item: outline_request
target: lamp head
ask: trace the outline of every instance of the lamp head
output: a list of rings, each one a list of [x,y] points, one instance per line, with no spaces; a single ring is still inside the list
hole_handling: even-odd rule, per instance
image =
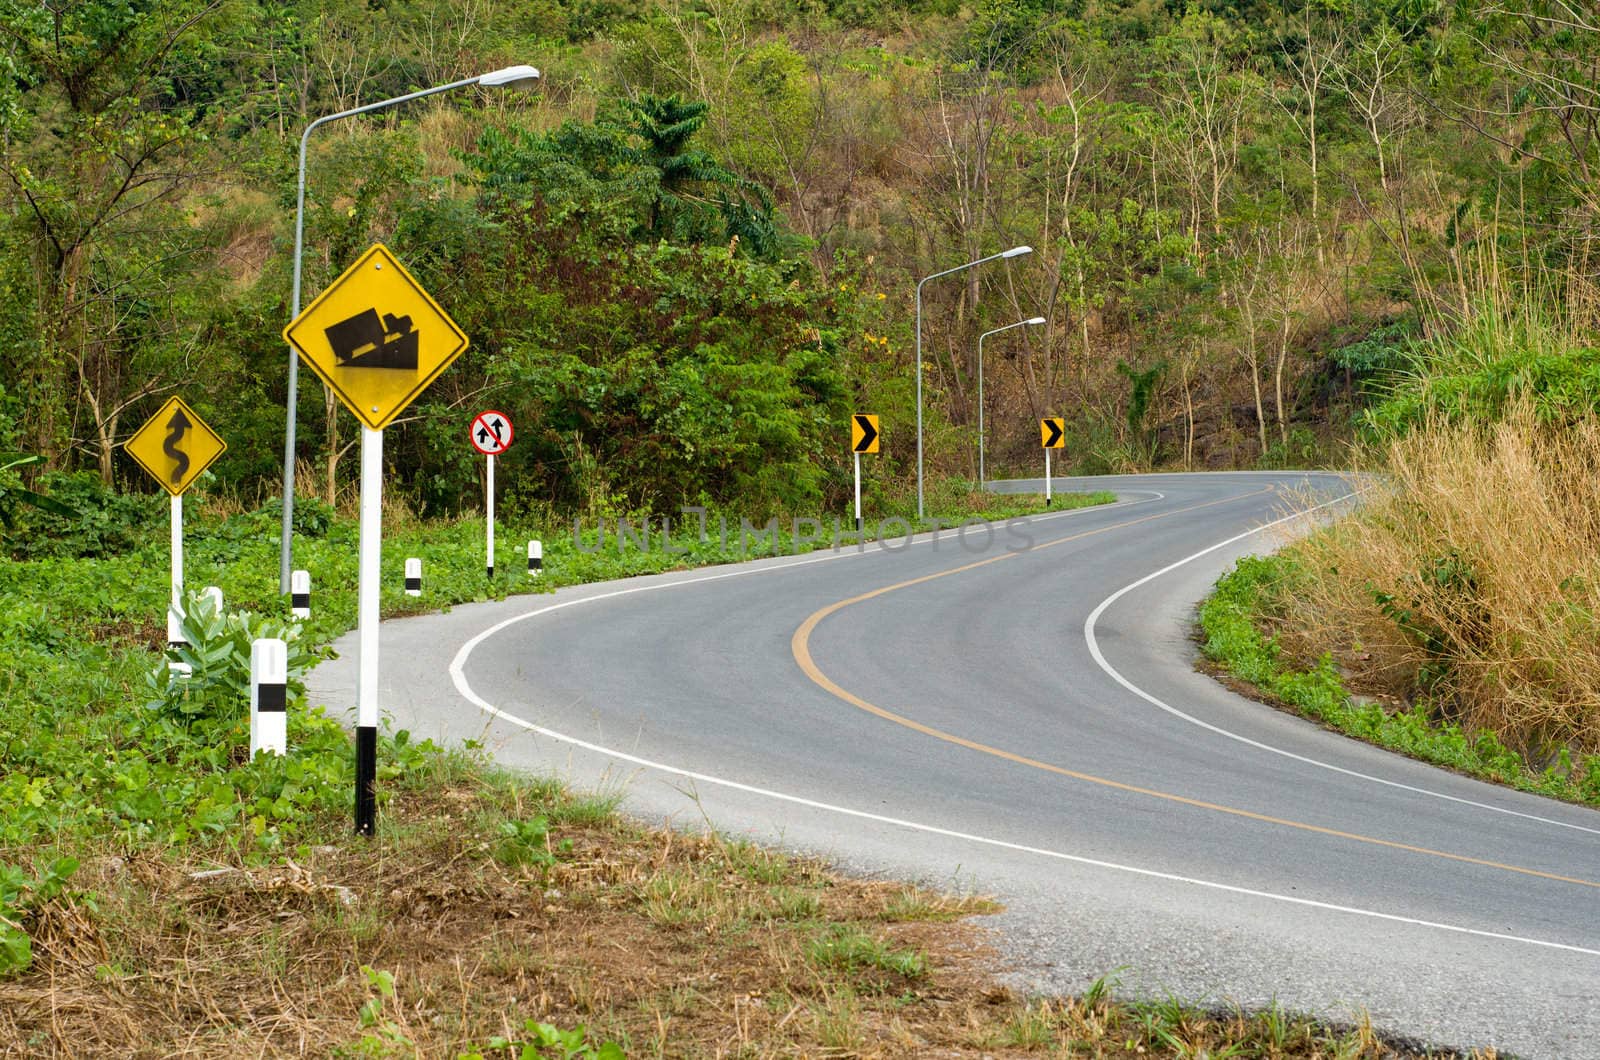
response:
[[[1007,259],[1032,253],[1032,246],[1022,245],[1010,249],[1001,253],[1001,257]]]
[[[1046,323],[1046,319],[1041,316],[1036,316],[1023,322],[1028,325],[1041,325]]]
[[[479,77],[478,84],[488,86],[508,86],[520,88],[531,88],[541,77],[539,70],[529,65],[515,65],[490,72]]]

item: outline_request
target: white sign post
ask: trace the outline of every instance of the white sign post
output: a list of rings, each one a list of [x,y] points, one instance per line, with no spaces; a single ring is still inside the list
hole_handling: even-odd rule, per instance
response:
[[[511,444],[514,434],[512,424],[508,417],[496,410],[487,410],[473,419],[469,433],[469,439],[474,448],[486,456],[486,570],[488,578],[493,579],[495,561],[494,538],[494,473],[495,455],[502,452]]]
[[[381,566],[382,432],[363,425],[360,450],[360,480],[358,577],[358,650],[355,827],[358,834],[372,835],[375,830],[376,734],[378,722],[377,689],[379,669],[379,609]]]
[[[468,338],[386,248],[378,243],[361,256],[285,328],[284,337],[362,424],[358,590],[358,648],[355,831],[369,836],[375,832],[375,803],[382,476],[382,431],[468,347]]]
[[[171,552],[170,600],[168,611],[168,648],[175,648],[185,643],[180,627],[182,615],[181,605],[184,579],[183,560],[183,503],[181,494],[175,494],[170,498]]]

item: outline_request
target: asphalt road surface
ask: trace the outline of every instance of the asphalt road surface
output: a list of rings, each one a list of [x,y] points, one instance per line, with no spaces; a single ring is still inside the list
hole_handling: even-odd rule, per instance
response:
[[[992,919],[1021,988],[1072,992],[1111,972],[1122,995],[1285,1007],[1347,1022],[1363,1009],[1380,1029],[1442,1046],[1487,1046],[1528,1057],[1600,1058],[1600,813],[1484,785],[1346,739],[1232,693],[1194,671],[1193,608],[1224,568],[1350,503],[1351,484],[1335,475],[1237,473],[1056,480],[1057,490],[1113,488],[1118,504],[1035,517],[990,534],[982,530],[574,588],[384,624],[379,704],[398,726],[442,741],[483,740],[501,762],[624,793],[631,812],[823,853],[849,869],[995,895],[1007,910]],[[310,679],[314,702],[353,705],[354,636]]]

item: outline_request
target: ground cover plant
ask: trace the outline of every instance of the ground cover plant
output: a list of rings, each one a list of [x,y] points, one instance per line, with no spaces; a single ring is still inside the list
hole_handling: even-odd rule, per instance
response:
[[[10,661],[0,676],[0,761],[0,1056],[238,1055],[448,1056],[961,1055],[1185,1055],[1231,1049],[1238,1055],[1314,1057],[1408,1055],[1359,1023],[1337,1031],[1276,1011],[1254,1015],[1114,1002],[1104,984],[1081,999],[1029,1000],[996,985],[981,930],[967,918],[995,907],[981,897],[943,896],[900,884],[844,878],[819,863],[725,837],[646,829],[617,817],[612,799],[569,791],[550,781],[498,772],[471,748],[444,750],[387,729],[382,736],[380,833],[368,842],[350,836],[351,751],[346,731],[306,702],[299,678],[354,608],[334,555],[354,550],[336,516],[297,547],[306,565],[326,572],[308,624],[289,620],[272,579],[273,513],[196,514],[190,577],[222,583],[228,604],[218,613],[192,597],[185,629],[194,676],[173,682],[162,655],[165,564],[156,545],[126,556],[19,559],[0,567],[0,643]],[[249,637],[266,632],[291,640],[290,756],[246,761],[241,679]],[[431,548],[429,597],[385,593],[389,610],[442,605],[485,594],[478,525],[396,521],[389,555]]]

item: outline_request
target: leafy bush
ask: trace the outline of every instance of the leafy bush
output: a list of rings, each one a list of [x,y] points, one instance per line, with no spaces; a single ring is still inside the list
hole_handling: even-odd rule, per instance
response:
[[[184,599],[178,627],[182,642],[168,650],[167,659],[153,668],[147,676],[147,685],[153,697],[147,705],[174,718],[217,720],[249,701],[251,686],[251,645],[256,639],[273,638],[284,641],[288,649],[288,691],[293,698],[304,695],[303,675],[328,653],[306,647],[299,623],[239,610],[231,613],[218,609],[210,596],[190,592]],[[180,663],[182,670],[171,667],[170,662]]]
[[[105,557],[127,552],[148,541],[166,496],[123,494],[106,487],[94,472],[52,472],[39,476],[39,491],[56,504],[18,509],[6,534],[6,548],[15,559],[48,557]]]

